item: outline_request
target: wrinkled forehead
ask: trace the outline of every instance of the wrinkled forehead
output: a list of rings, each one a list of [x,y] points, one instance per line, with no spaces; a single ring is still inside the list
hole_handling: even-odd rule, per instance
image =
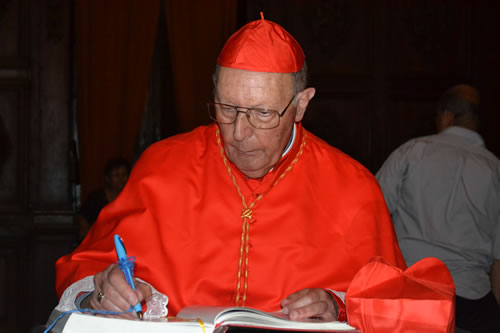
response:
[[[246,70],[223,67],[221,66],[216,73],[217,77],[215,80],[215,89],[216,95],[241,92],[242,94],[250,92],[261,91],[265,93],[282,92],[279,95],[289,96],[293,91],[293,75],[289,73],[274,73],[250,71]]]

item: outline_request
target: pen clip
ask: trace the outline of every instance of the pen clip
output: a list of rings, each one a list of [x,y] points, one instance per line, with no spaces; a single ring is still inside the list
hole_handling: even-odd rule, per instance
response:
[[[120,262],[128,260],[127,259],[127,255],[124,244],[120,236],[116,234],[114,236],[115,249],[117,254],[118,259]]]
[[[122,239],[119,235],[118,238],[118,239],[120,243],[123,248],[124,252],[127,253],[127,251]]]

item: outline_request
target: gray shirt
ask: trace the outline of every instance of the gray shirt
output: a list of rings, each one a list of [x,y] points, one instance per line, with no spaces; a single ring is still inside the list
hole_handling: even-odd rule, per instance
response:
[[[473,131],[460,127],[450,127],[438,134],[410,140],[393,152],[376,175],[381,187],[393,221],[401,249],[408,266],[425,257],[437,257],[446,264],[454,280],[457,295],[470,299],[478,299],[486,295],[491,289],[489,274],[493,259],[500,260],[500,160],[486,149],[480,135]]]

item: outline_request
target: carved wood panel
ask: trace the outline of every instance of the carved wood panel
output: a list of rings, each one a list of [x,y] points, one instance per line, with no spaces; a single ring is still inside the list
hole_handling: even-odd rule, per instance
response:
[[[0,147],[0,211],[9,212],[21,212],[25,209],[26,197],[26,178],[23,170],[26,163],[26,154],[27,150],[26,137],[24,122],[26,118],[26,94],[22,85],[7,83],[4,84],[0,83],[0,138],[1,142]]]
[[[51,312],[58,302],[57,295],[55,291],[55,263],[61,256],[70,252],[74,249],[77,244],[77,232],[51,227],[41,226],[29,234],[30,245],[29,250],[32,262],[30,276],[37,277],[29,297],[32,306],[31,323],[45,324]]]
[[[386,117],[391,119],[391,130],[388,134],[388,146],[387,154],[389,154],[394,150],[402,143],[413,138],[425,135],[430,135],[435,133],[435,99],[426,99],[413,100],[409,98],[402,98],[395,95],[388,103]]]
[[[393,149],[412,137],[433,133],[434,109],[438,98],[447,88],[459,83],[470,83],[482,90],[484,119],[499,119],[497,110],[500,105],[496,96],[499,87],[498,80],[499,37],[497,33],[489,37],[498,27],[493,13],[498,12],[500,3],[459,0],[434,1],[430,0],[380,1],[338,1],[316,0],[307,1],[292,0],[288,1],[246,1],[244,6],[246,17],[242,24],[259,18],[258,13],[263,10],[265,17],[285,27],[302,45],[308,62],[310,86],[314,86],[318,91],[306,115],[304,125],[331,144],[359,160],[375,173]],[[500,142],[492,124],[488,121],[481,132],[499,154]]]
[[[363,164],[368,166],[371,157],[369,153],[372,149],[373,139],[372,126],[374,114],[365,112],[370,104],[370,97],[356,94],[350,95],[328,96],[323,97],[321,95],[317,100],[312,102],[306,113],[303,124],[309,130],[335,147],[344,147],[343,152],[349,155]],[[317,119],[328,119],[328,121],[317,121]]]
[[[76,232],[73,222],[72,199],[69,176],[70,101],[71,91],[71,3],[64,0],[0,0],[0,331],[6,333],[28,332],[35,324],[43,324],[57,301],[54,284],[54,264],[56,259],[69,251],[75,239]]]
[[[27,17],[22,14],[27,11],[27,3],[23,0],[4,0],[0,2],[0,39],[1,43],[0,52],[0,68],[17,68],[25,66],[28,64],[29,52],[29,20],[25,20]]]
[[[359,3],[355,1],[345,0],[341,1],[317,1],[312,4],[307,2],[299,1],[296,10],[302,14],[293,20],[296,13],[292,12],[290,16],[294,22],[290,27],[290,32],[301,44],[306,54],[310,75],[316,77],[329,76],[333,74],[339,78],[348,77],[369,77],[373,74],[371,65],[373,49],[370,29],[373,23],[374,6],[368,3],[362,11],[359,10]],[[274,15],[269,12],[271,21]],[[288,30],[289,22],[286,23]]]
[[[37,163],[31,163],[30,172],[30,203],[32,211],[66,211],[72,208],[69,173],[69,158],[71,95],[71,8],[69,2],[58,0],[46,0],[38,3],[39,13],[31,18],[34,28],[32,34],[34,42],[32,47],[34,55],[31,65],[39,70],[32,72],[32,84],[35,89],[30,93],[33,99],[30,119],[30,159]]]
[[[26,278],[27,274],[24,264],[27,260],[23,247],[24,243],[22,237],[16,236],[6,237],[0,229],[0,332],[21,332],[27,330],[29,321],[26,320],[26,302],[17,301],[23,299],[28,301],[27,292],[28,287]]]
[[[425,75],[433,77],[447,75],[455,76],[457,73],[464,72],[465,66],[469,63],[468,54],[471,50],[469,41],[470,33],[466,29],[469,18],[466,11],[464,1],[445,1],[413,0],[411,1],[397,1],[391,2],[391,6],[387,6],[387,18],[390,24],[387,30],[387,67],[389,75]]]

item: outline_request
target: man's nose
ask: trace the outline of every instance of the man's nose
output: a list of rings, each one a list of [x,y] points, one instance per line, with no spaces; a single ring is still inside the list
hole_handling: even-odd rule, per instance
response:
[[[248,120],[247,116],[245,112],[238,111],[235,122],[234,121],[233,138],[237,141],[243,141],[244,139],[252,134],[253,129]]]

